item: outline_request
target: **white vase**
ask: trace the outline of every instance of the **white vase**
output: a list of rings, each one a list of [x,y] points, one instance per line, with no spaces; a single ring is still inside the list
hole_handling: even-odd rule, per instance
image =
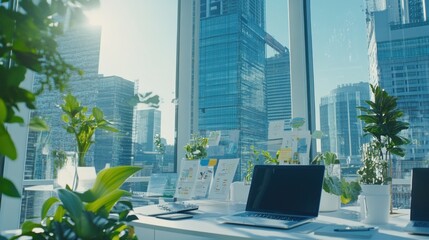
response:
[[[230,188],[230,201],[233,202],[246,203],[249,194],[250,188],[250,184],[246,184],[242,181],[239,181],[231,183]]]
[[[390,205],[390,185],[361,185],[362,191],[359,197],[361,220],[364,223],[374,225],[386,224],[388,221]]]
[[[335,195],[324,191],[322,191],[319,210],[321,212],[326,212],[335,211],[339,209],[341,205],[341,203],[340,196]]]

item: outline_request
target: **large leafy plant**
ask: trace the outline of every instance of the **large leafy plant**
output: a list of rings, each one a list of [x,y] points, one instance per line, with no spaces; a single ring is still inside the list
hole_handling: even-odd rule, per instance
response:
[[[392,155],[404,156],[405,152],[402,146],[409,143],[408,139],[400,135],[400,132],[409,128],[409,124],[398,119],[403,116],[403,112],[397,108],[397,98],[390,95],[379,86],[370,85],[375,101],[367,100],[368,107],[358,107],[364,114],[357,117],[366,124],[363,129],[365,133],[372,136],[372,140],[370,144],[365,147],[362,156],[363,162],[363,166],[358,170],[358,174],[361,175],[361,182],[367,184],[386,184],[391,180],[392,174]]]
[[[89,149],[92,144],[94,143],[93,138],[94,134],[97,129],[101,129],[106,131],[115,132],[119,131],[111,125],[113,124],[105,119],[102,110],[96,107],[93,108],[91,114],[87,115],[88,107],[82,106],[78,100],[73,95],[69,93],[64,98],[64,103],[60,106],[63,112],[62,119],[65,124],[64,128],[70,133],[74,135],[77,144],[78,166],[85,166],[85,156]]]
[[[82,10],[98,6],[100,0],[41,0],[37,1],[29,0],[0,0],[0,164],[4,164],[4,155],[12,160],[17,159],[17,151],[6,124],[23,124],[25,120],[17,114],[22,108],[35,109],[35,99],[45,89],[55,89],[64,90],[71,75],[76,72],[82,73],[75,68],[65,62],[59,53],[55,38],[62,34],[63,24],[57,20],[65,16],[66,12],[71,13],[70,24],[74,24],[76,17],[83,17]],[[46,76],[41,82],[41,87],[33,92],[22,87],[21,84],[24,80],[28,70]],[[19,192],[11,181],[3,177],[3,173],[0,173],[0,193],[14,197],[19,197]],[[38,122],[33,126],[44,126]]]
[[[39,223],[28,221],[24,222],[21,229],[23,233],[10,239],[14,240],[24,236],[30,237],[33,239],[137,239],[133,227],[127,223],[138,218],[129,214],[132,209],[131,203],[127,201],[120,201],[121,197],[131,195],[126,191],[119,188],[128,177],[140,170],[142,168],[130,166],[119,166],[101,170],[98,174],[94,186],[89,190],[83,193],[75,192],[68,188],[58,190],[58,197],[52,197],[46,200],[42,206],[41,215],[42,221]]]
[[[339,166],[340,162],[336,154],[332,152],[319,153],[313,160],[312,164],[325,164],[325,173],[322,187],[325,192],[339,196],[343,204],[348,204],[348,203],[356,201],[361,190],[360,184],[356,181],[351,181],[349,182],[337,174],[334,173],[335,166]]]

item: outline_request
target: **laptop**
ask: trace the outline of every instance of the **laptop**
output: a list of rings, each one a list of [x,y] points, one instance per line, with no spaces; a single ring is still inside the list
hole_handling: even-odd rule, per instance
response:
[[[410,221],[404,230],[412,234],[418,234],[429,235],[429,193],[427,185],[429,182],[429,168],[414,168],[412,172],[411,198]]]
[[[221,217],[217,220],[222,223],[226,223],[287,229],[295,227],[311,221],[318,216],[324,171],[324,165],[255,165],[254,171],[247,201],[245,211],[230,215]]]

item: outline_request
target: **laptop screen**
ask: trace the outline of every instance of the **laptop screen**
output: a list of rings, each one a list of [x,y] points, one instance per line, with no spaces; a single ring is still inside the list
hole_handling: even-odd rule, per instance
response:
[[[414,168],[412,174],[411,202],[411,209],[410,220],[415,221],[429,221],[429,193],[428,189],[429,177],[429,168]]]
[[[318,215],[324,172],[324,166],[320,165],[284,165],[280,166],[274,165],[256,165],[254,171],[248,199],[246,207],[246,211],[264,212],[315,217]]]

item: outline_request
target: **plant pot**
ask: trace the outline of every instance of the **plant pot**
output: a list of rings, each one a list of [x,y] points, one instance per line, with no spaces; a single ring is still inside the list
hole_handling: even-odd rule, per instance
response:
[[[335,211],[339,209],[341,205],[341,203],[340,196],[335,195],[324,191],[322,191],[319,209],[320,212],[326,212]]]
[[[231,202],[235,202],[246,203],[249,194],[250,188],[250,184],[246,184],[242,181],[239,181],[231,183],[230,188],[230,200]]]
[[[389,212],[390,204],[390,185],[361,185],[362,191],[359,197],[361,220],[364,223],[374,225],[384,224],[388,223]]]
[[[76,191],[81,192],[83,192],[90,189],[94,185],[96,178],[96,172],[95,167],[77,167],[77,184]]]

